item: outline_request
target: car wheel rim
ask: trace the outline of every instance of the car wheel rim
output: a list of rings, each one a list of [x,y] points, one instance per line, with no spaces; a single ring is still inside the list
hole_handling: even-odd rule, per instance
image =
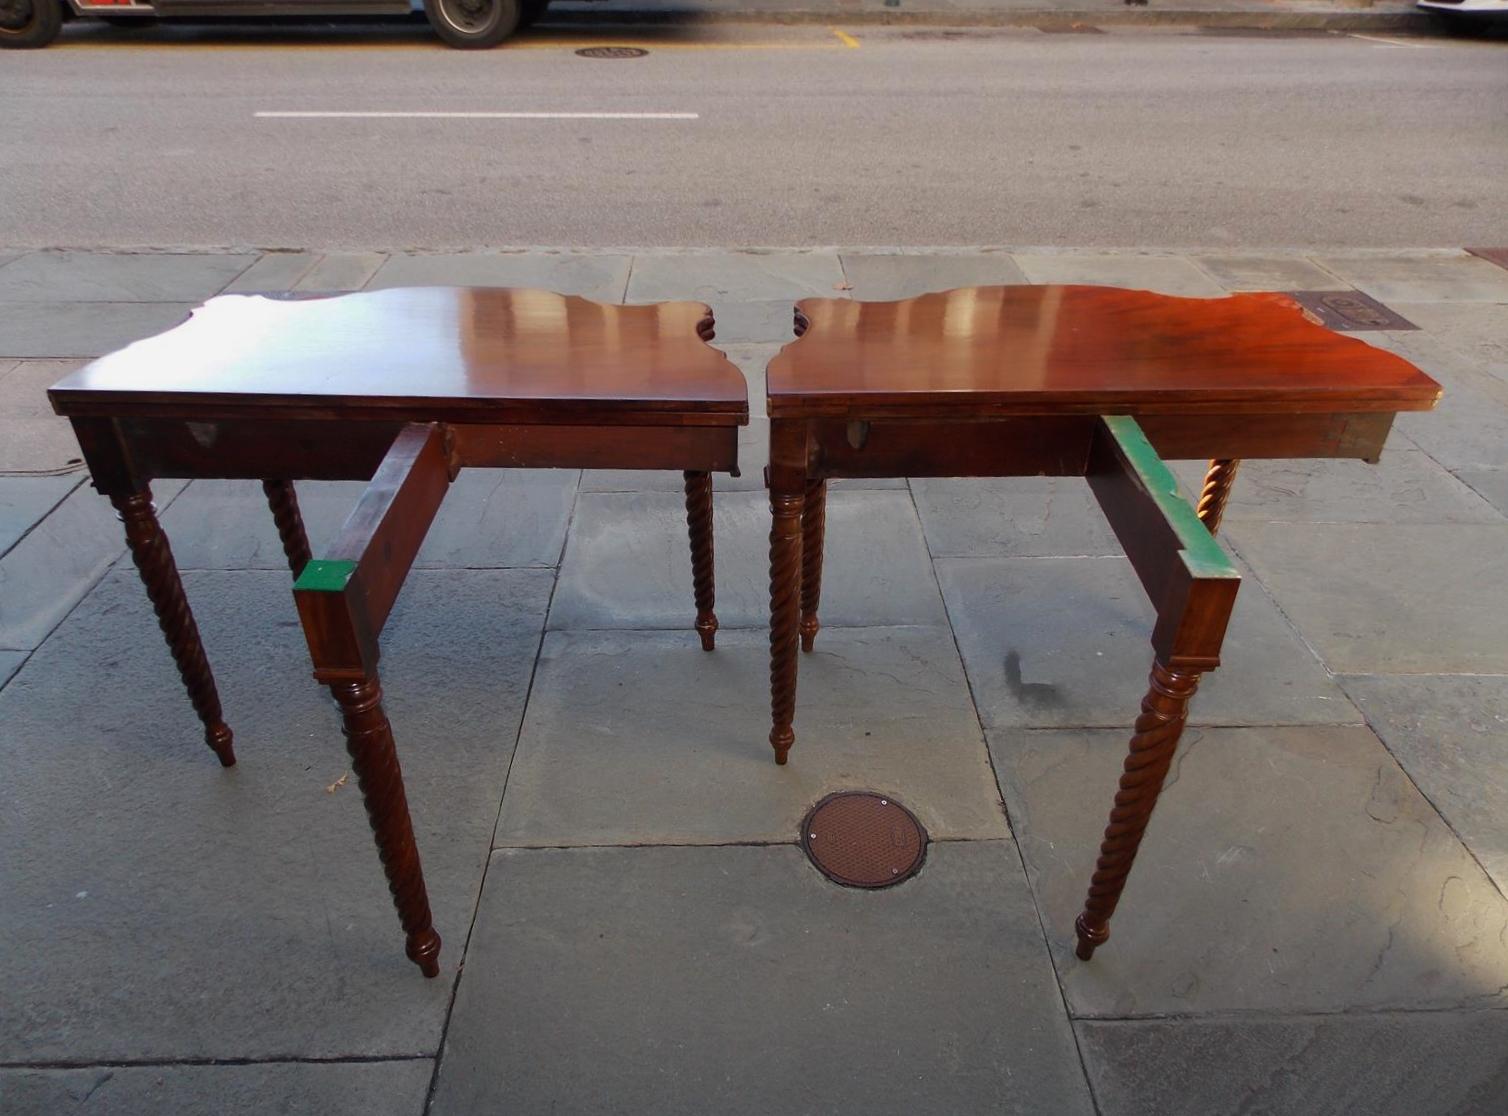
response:
[[[441,0],[439,7],[444,20],[458,32],[469,35],[480,35],[492,29],[500,17],[500,0]]]
[[[34,6],[32,0],[0,0],[0,29],[8,31],[24,31],[34,19]]]

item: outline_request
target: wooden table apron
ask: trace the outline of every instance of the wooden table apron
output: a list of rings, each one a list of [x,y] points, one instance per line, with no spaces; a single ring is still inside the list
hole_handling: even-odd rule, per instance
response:
[[[810,298],[795,308],[795,336],[767,369],[770,446],[771,747],[784,764],[793,745],[799,653],[813,651],[819,627],[827,482],[831,478],[1084,476],[1157,612],[1149,687],[1141,704],[1083,913],[1076,921],[1077,955],[1086,961],[1109,936],[1109,924],[1173,756],[1199,676],[1217,665],[1239,578],[1214,538],[1242,458],[1347,458],[1377,461],[1397,411],[1432,408],[1439,386],[1405,360],[1309,323],[1291,300],[1265,293],[1201,301],[1105,287],[971,287],[884,304]],[[1186,503],[1161,458],[1209,460],[1196,510]]]

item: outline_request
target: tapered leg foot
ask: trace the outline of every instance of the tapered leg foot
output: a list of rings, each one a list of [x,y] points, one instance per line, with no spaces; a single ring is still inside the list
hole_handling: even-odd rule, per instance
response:
[[[714,650],[718,621],[714,611],[715,597],[712,481],[708,472],[685,471],[684,476],[685,503],[691,550],[694,595],[697,612],[695,627],[700,637],[703,651]]]
[[[235,765],[232,730],[225,723],[213,675],[167,539],[160,527],[148,489],[110,498],[124,525],[127,543],[195,712],[204,726],[205,740],[224,767]]]
[[[311,558],[312,554],[298,504],[293,482],[286,480],[263,480],[262,486],[276,525],[284,552],[293,576],[297,578]]]
[[[1076,918],[1077,956],[1087,962],[1096,948],[1109,939],[1109,922],[1117,906],[1145,830],[1160,793],[1186,720],[1188,703],[1200,681],[1197,673],[1176,671],[1156,661],[1151,674],[1149,691],[1143,700],[1102,844],[1083,912]]]
[[[807,482],[802,522],[802,574],[800,636],[802,652],[813,651],[815,638],[821,627],[818,614],[821,592],[825,527],[825,510],[826,480],[812,480]]]
[[[802,559],[801,521],[804,498],[803,493],[779,493],[772,490],[770,497],[772,516],[770,540],[771,660],[770,670],[772,727],[769,739],[778,764],[785,764],[794,739],[793,723],[798,669],[798,638]]]
[[[1210,461],[1195,513],[1212,536],[1218,532],[1229,497],[1240,463],[1240,459],[1214,459]]]
[[[441,941],[434,928],[391,727],[382,706],[382,693],[376,677],[360,681],[336,683],[330,687],[341,708],[348,751],[351,756],[377,848],[406,939],[406,953],[426,977],[438,976]]]

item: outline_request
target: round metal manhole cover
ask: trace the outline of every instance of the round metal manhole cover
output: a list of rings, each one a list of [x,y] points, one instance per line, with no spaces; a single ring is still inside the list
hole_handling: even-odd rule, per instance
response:
[[[814,865],[831,881],[850,887],[875,888],[892,886],[914,875],[922,865],[928,838],[922,825],[910,811],[889,797],[865,790],[835,793],[822,799],[805,817],[801,834],[801,846]]]
[[[620,59],[637,58],[645,56],[649,53],[647,49],[623,46],[602,46],[577,49],[574,53],[580,57],[596,59]]]

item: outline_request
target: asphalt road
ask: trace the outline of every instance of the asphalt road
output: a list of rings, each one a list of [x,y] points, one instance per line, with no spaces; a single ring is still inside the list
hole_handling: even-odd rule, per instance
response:
[[[723,27],[612,32],[541,29],[515,46],[477,55],[438,48],[420,25],[339,30],[71,30],[56,48],[0,58],[0,245],[326,247],[936,245],[1215,247],[1430,247],[1508,243],[1508,42],[1212,35],[1183,30],[1050,35],[1032,30],[855,29],[851,38],[827,28]],[[453,113],[666,113],[674,118],[268,117],[259,112],[418,112]],[[632,60],[586,60],[572,51],[586,42],[640,42],[650,55]]]

